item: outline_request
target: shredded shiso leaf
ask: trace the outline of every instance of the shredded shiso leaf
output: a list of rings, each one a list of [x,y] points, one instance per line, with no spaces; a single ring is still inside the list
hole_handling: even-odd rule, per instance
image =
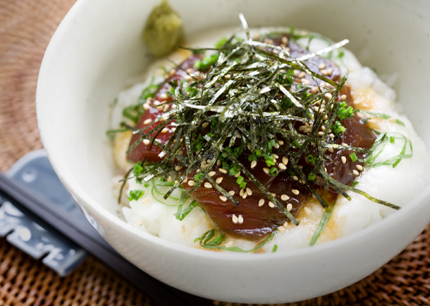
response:
[[[199,242],[200,246],[207,249],[220,250],[230,251],[244,253],[248,253],[255,252],[267,243],[273,239],[277,232],[277,230],[275,230],[267,237],[253,248],[249,250],[244,250],[236,246],[229,247],[221,245],[224,241],[225,237],[220,231],[212,229],[204,233],[202,236],[195,239],[194,242]],[[275,252],[277,248],[274,248],[274,252]],[[215,236],[216,232],[219,235]]]
[[[336,203],[335,201],[330,207],[325,208],[325,210],[322,217],[321,218],[320,222],[317,227],[311,239],[309,246],[311,246],[315,245],[315,244],[322,233],[326,227],[329,221]]]
[[[193,201],[184,208],[187,199],[206,179],[220,193],[233,203],[239,205],[237,201],[208,175],[217,162],[232,175],[240,173],[237,182],[241,189],[246,189],[245,177],[259,188],[286,216],[296,226],[299,222],[237,158],[248,148],[251,161],[263,158],[269,168],[275,150],[288,158],[289,172],[303,181],[326,211],[311,241],[311,246],[315,243],[327,224],[334,207],[325,201],[311,185],[317,178],[326,189],[332,188],[348,199],[347,191],[356,192],[377,203],[396,209],[400,207],[382,200],[377,199],[354,187],[345,185],[329,176],[324,165],[327,157],[324,153],[329,149],[352,151],[351,158],[356,159],[355,151],[367,154],[366,166],[391,165],[395,167],[402,159],[412,156],[412,148],[409,140],[402,135],[380,134],[371,150],[335,143],[345,130],[341,121],[353,116],[356,111],[336,99],[346,80],[345,76],[336,82],[309,69],[305,61],[312,57],[328,54],[340,48],[349,41],[345,40],[319,51],[294,59],[285,48],[252,39],[245,18],[239,14],[246,36],[245,40],[234,35],[219,42],[214,49],[191,49],[196,53],[215,52],[196,62],[195,67],[202,72],[200,78],[190,75],[190,82],[170,81],[171,88],[167,93],[174,100],[158,105],[173,104],[171,108],[142,129],[135,129],[123,123],[122,127],[131,130],[140,137],[129,147],[128,154],[146,139],[150,140],[150,149],[155,145],[163,150],[158,156],[164,158],[158,163],[146,164],[146,157],[127,173],[125,179],[134,178],[143,184],[147,184],[156,177],[163,180],[153,184],[152,194],[157,193],[156,185],[171,186],[167,193],[162,194],[164,199],[171,197],[172,192],[179,187],[182,191],[175,217],[181,221],[198,203]],[[236,247],[229,248],[220,245],[224,240],[223,233],[212,229],[196,239],[205,248],[245,252]],[[157,92],[159,85],[151,85],[142,94],[138,104],[125,109],[123,115],[136,123],[143,110],[142,105]],[[403,149],[398,155],[383,162],[375,162],[387,141],[403,140],[405,144]],[[323,81],[331,86],[318,86],[317,92],[310,89],[316,85],[294,84],[293,79],[295,70],[304,71],[315,81]],[[166,145],[161,144],[156,138],[167,125],[174,126],[173,135]],[[194,173],[195,184],[189,192],[184,191],[180,185]],[[313,164],[313,169],[306,175],[298,160],[305,155],[309,163]],[[311,131],[305,135],[297,129],[297,122],[310,127]],[[390,120],[387,115],[361,111],[367,115]],[[275,235],[276,231],[251,251],[255,251]],[[273,167],[269,170],[271,175],[278,175],[277,169]],[[331,128],[335,134],[334,138],[328,135]],[[294,39],[299,39],[291,30],[290,36]],[[324,125],[325,129],[321,137],[318,133]],[[167,182],[167,178],[174,176],[173,181]],[[179,165],[184,171],[175,171]],[[321,107],[321,101],[325,101],[325,107]],[[204,133],[202,125],[208,126]],[[278,146],[282,142],[288,146]]]

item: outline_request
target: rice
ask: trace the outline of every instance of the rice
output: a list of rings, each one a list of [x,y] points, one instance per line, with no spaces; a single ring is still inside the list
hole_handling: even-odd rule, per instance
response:
[[[390,120],[373,118],[368,121],[371,127],[383,132],[397,133],[403,135],[411,141],[413,149],[412,158],[402,160],[396,167],[386,166],[365,169],[357,179],[358,188],[377,198],[402,206],[428,185],[430,181],[427,172],[430,168],[430,163],[425,145],[417,135],[407,117],[399,112],[399,108],[395,102],[395,92],[377,77],[374,71],[362,66],[350,51],[344,49],[345,55],[341,58],[332,58],[342,70],[343,74],[348,73],[348,81],[355,107],[361,109],[391,116]],[[214,227],[202,209],[193,209],[181,222],[176,218],[177,206],[175,199],[162,200],[162,196],[170,187],[158,186],[153,182],[146,188],[132,179],[128,181],[127,194],[132,190],[139,189],[144,190],[144,196],[137,201],[133,200],[120,208],[125,221],[138,229],[172,242],[193,247],[199,247],[195,239]],[[395,211],[390,208],[373,202],[356,193],[350,192],[351,201],[339,196],[329,223],[317,243],[322,243],[352,234],[381,220]],[[262,247],[263,251],[270,252],[276,244],[279,252],[308,246],[311,238],[322,216],[324,210],[314,198],[298,214],[299,226],[289,224],[281,228],[271,241]],[[131,135],[124,133],[117,136],[114,143],[114,157],[118,167],[124,170],[131,166],[125,162],[125,153]],[[118,94],[118,108],[133,104],[147,84],[140,83]],[[403,142],[397,139],[394,143],[388,143],[377,161],[384,161],[402,151]],[[240,239],[226,241],[229,246],[233,245],[245,249],[252,249],[256,243]],[[325,39],[313,39],[309,46],[311,51],[316,51],[328,46]],[[172,196],[177,199],[180,197],[180,191],[176,189]],[[396,123],[396,119],[400,120],[404,125]],[[307,41],[298,42],[307,45]],[[114,189],[118,190],[118,183]]]

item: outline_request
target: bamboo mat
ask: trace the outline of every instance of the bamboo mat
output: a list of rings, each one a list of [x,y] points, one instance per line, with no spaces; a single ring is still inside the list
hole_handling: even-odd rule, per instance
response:
[[[69,0],[0,0],[0,170],[5,171],[19,158],[25,154],[42,146],[37,128],[35,106],[35,94],[38,71],[46,47],[55,29],[75,1]],[[0,240],[0,305],[155,305],[152,301],[116,275],[107,267],[92,257],[87,258],[80,267],[69,276],[61,278],[38,261],[31,258],[7,243],[4,238]],[[326,296],[289,305],[430,305],[430,228],[428,227],[404,252],[370,276],[347,288]],[[214,302],[214,305],[231,305],[233,304]]]

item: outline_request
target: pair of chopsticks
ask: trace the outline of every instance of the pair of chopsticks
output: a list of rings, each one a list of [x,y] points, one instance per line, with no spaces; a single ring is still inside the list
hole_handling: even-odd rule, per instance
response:
[[[0,173],[0,208],[7,199],[8,204],[12,203],[16,207],[24,214],[32,219],[50,232],[56,232],[75,243],[88,252],[97,258],[138,289],[157,303],[161,305],[196,306],[212,305],[212,303],[208,300],[194,296],[173,288],[157,280],[145,273],[118,254],[113,248],[109,246],[93,227],[85,220],[74,220],[73,215],[62,212],[57,204],[29,190],[20,184]]]

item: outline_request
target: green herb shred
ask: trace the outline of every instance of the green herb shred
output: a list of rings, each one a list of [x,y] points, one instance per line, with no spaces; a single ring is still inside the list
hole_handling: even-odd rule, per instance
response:
[[[357,189],[340,183],[330,176],[324,166],[326,149],[352,150],[350,157],[354,162],[358,159],[355,152],[369,153],[365,164],[370,167],[385,165],[395,166],[404,158],[409,158],[412,154],[411,141],[402,135],[394,133],[381,133],[371,150],[335,143],[337,138],[346,130],[341,121],[353,116],[357,110],[336,99],[347,79],[343,76],[338,83],[309,69],[304,60],[335,52],[340,59],[344,51],[338,49],[346,44],[346,40],[314,53],[307,54],[298,59],[291,57],[285,48],[252,39],[244,17],[239,15],[246,34],[246,40],[235,36],[221,39],[213,49],[192,49],[195,54],[212,50],[213,54],[207,54],[195,62],[194,67],[202,73],[202,78],[190,78],[189,82],[170,81],[171,88],[168,92],[173,107],[144,127],[132,132],[140,138],[129,147],[128,154],[145,139],[150,140],[150,149],[155,145],[162,149],[160,162],[147,165],[146,159],[135,164],[125,178],[135,178],[144,185],[152,181],[152,195],[166,206],[160,196],[178,201],[175,217],[181,221],[199,204],[195,201],[187,202],[190,196],[206,179],[220,193],[237,206],[237,201],[208,175],[216,162],[232,176],[237,176],[236,182],[241,189],[245,189],[248,182],[252,182],[262,193],[280,209],[293,224],[298,225],[298,221],[238,159],[246,147],[250,152],[249,161],[264,160],[272,176],[278,175],[278,170],[274,166],[274,150],[282,139],[291,149],[282,149],[282,154],[288,157],[291,176],[295,176],[307,183],[319,180],[326,188],[333,188],[348,199],[347,191],[356,192],[376,202],[399,210],[398,206],[376,199]],[[218,230],[210,230],[195,240],[204,248],[240,252],[254,252],[274,237],[276,230],[252,250],[244,251],[237,247],[226,247],[222,245],[226,237]],[[124,109],[123,116],[136,123],[144,111],[142,106],[148,98],[154,97],[161,84],[152,84],[142,92],[137,104]],[[309,189],[326,210],[309,244],[314,245],[330,218],[335,204],[329,205],[315,190]],[[315,81],[322,81],[332,86],[318,86],[317,92],[311,93],[311,85],[293,83],[293,75],[296,70],[305,72]],[[385,161],[376,161],[383,149],[391,141],[404,141],[403,148],[399,154]],[[175,129],[169,142],[163,145],[155,139],[168,124],[174,125]],[[188,193],[182,189],[180,198],[172,197],[171,193],[182,185],[193,173],[195,184]],[[306,175],[299,163],[303,155],[314,168]],[[359,111],[365,115],[388,119],[392,117],[383,114]],[[300,133],[297,122],[310,127],[310,133]],[[301,38],[291,27],[290,33],[291,41]],[[167,192],[159,192],[156,186],[169,187]],[[143,195],[135,192],[129,198],[136,199]],[[318,102],[323,100],[327,103],[323,110]],[[333,130],[335,137],[328,137],[329,130]],[[202,133],[202,126],[207,126],[208,132]],[[183,171],[174,171],[178,165]],[[320,130],[324,130],[323,135],[317,135]],[[124,129],[131,129],[124,123]],[[168,176],[175,176],[168,182]],[[404,124],[397,119],[397,124]],[[272,251],[278,249],[276,244]]]

